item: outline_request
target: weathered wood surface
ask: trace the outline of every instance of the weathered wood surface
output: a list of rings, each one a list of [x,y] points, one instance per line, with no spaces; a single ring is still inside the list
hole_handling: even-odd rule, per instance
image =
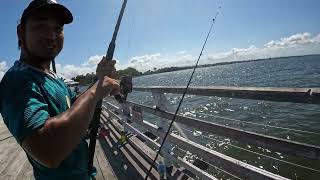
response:
[[[149,138],[142,133],[140,132],[135,135],[131,136],[128,137],[127,142],[129,143],[126,143],[120,147],[120,151],[124,152],[125,156],[129,155],[131,157],[128,159],[131,164],[133,163],[134,166],[139,172],[143,179],[146,174],[146,173],[149,168],[153,158],[155,157],[156,152],[154,151],[139,139],[137,136],[144,136],[144,138]],[[117,120],[113,119],[112,118],[108,120],[104,118],[102,118],[102,123],[110,128],[110,135],[113,140],[118,142],[120,138],[120,132],[123,128],[123,127]],[[192,178],[188,176],[183,172],[175,167],[172,168],[176,170],[171,174],[167,174],[168,178],[171,179],[192,179]],[[153,168],[151,172],[152,172],[150,178],[155,179],[161,179],[159,176],[158,172]],[[102,111],[102,115],[108,114],[104,111]],[[158,160],[160,160],[163,158],[159,155]],[[154,142],[158,148],[160,145]],[[129,125],[129,129],[133,128],[133,127]],[[111,116],[115,116],[115,114],[111,114]],[[132,160],[137,160],[134,162],[132,162]],[[152,141],[151,139],[148,140]]]
[[[172,143],[184,149],[187,149],[196,154],[200,157],[207,160],[210,163],[220,168],[225,170],[230,173],[244,179],[276,179],[281,180],[288,179],[272,173],[253,166],[222,154],[213,150],[207,148],[196,143],[181,137],[174,134],[170,134],[167,140]],[[139,124],[144,126],[147,129],[151,131],[158,136],[164,136],[164,132],[158,131],[153,126],[149,126],[141,121]],[[132,130],[136,132],[137,130],[130,125],[126,125]],[[112,114],[112,112],[109,113]],[[208,177],[210,176],[205,176]]]
[[[33,174],[33,170],[31,165],[28,160],[26,155],[22,148],[21,148],[13,137],[0,140],[0,180],[34,180]],[[118,180],[112,169],[110,163],[106,157],[103,153],[100,142],[99,141],[96,146],[96,151],[95,155],[94,164],[97,169],[98,173],[96,177],[97,180]],[[1,119],[0,120],[0,132],[12,136]]]
[[[313,159],[317,159],[320,160],[320,147],[318,146],[302,143],[284,139],[274,137],[246,131],[239,129],[226,126],[215,123],[202,120],[190,117],[183,116],[177,115],[175,121],[182,124],[186,125],[190,127],[198,129],[198,130],[220,135],[225,137],[229,137],[235,140],[248,143],[270,148],[278,151],[285,152],[292,155]],[[146,112],[156,115],[165,119],[171,121],[175,113],[165,111],[161,111],[157,109],[143,105],[131,102],[127,102],[132,105],[137,106],[144,110]]]
[[[146,170],[140,163],[139,165],[139,161],[142,161],[141,157],[134,157],[130,154],[133,152],[131,152],[126,148],[125,147],[129,145],[127,144],[123,144],[125,145],[118,144],[121,145],[119,148],[122,153],[126,158],[129,162],[140,175],[140,178],[138,179],[141,179],[146,176]],[[110,129],[112,133],[110,133],[111,137],[112,140],[116,143],[118,143],[121,135],[119,133],[114,126],[109,123],[107,124],[106,124]],[[152,172],[152,177],[147,179],[156,179],[160,180],[159,175],[157,172]]]
[[[206,96],[214,96],[245,99],[261,100],[282,102],[305,103],[316,104],[320,104],[320,88],[289,88],[267,87],[240,87],[218,86],[200,86],[196,87],[189,87],[187,93],[188,94]],[[183,94],[185,87],[183,86],[149,86],[145,87],[133,87],[133,90],[138,91],[151,92],[160,93],[164,93]]]
[[[188,162],[180,158],[179,159],[179,160],[175,158],[175,157],[168,154],[162,153],[160,154],[163,154],[165,158],[169,159],[170,157],[170,160],[182,165],[183,167],[187,169],[191,172],[199,177],[204,180],[217,180],[216,178],[202,170]],[[150,148],[144,146],[147,146],[136,137],[132,137],[129,139],[129,143],[142,153],[144,153],[149,163],[153,163],[152,162],[156,155],[156,154],[157,153]],[[172,173],[167,175],[174,177],[174,179],[178,177],[177,172],[180,170],[178,170],[174,167]],[[160,156],[158,156],[158,160],[160,160],[164,158]],[[183,173],[182,172],[179,176],[182,174],[183,177]],[[145,147],[146,148],[141,148],[141,147]]]
[[[33,179],[33,173],[31,164],[27,161],[26,155],[22,148],[18,145],[16,141],[8,130],[0,117],[0,137],[1,137],[0,142],[0,179],[12,180],[19,179]]]
[[[12,136],[10,132],[8,130],[2,119],[1,114],[0,116],[0,141],[4,140],[8,138],[11,138]]]

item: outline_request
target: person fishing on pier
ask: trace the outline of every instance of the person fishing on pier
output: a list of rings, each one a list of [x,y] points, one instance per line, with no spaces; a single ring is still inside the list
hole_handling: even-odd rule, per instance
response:
[[[23,12],[20,22],[17,27],[17,31],[19,47],[21,51],[20,57],[4,76],[0,84],[0,111],[5,123],[10,131],[26,153],[33,168],[35,179],[69,179],[86,180],[91,178],[88,174],[88,145],[83,137],[93,116],[97,102],[107,96],[119,94],[120,88],[119,84],[114,80],[116,70],[114,60],[103,58],[97,67],[97,82],[78,98],[56,74],[55,72],[50,70],[50,65],[63,48],[64,40],[64,33],[63,29],[65,24],[69,24],[73,21],[73,17],[70,11],[64,6],[58,3],[54,0],[33,0]]]

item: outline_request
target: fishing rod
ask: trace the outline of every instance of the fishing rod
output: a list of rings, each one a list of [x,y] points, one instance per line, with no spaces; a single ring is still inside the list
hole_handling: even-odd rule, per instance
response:
[[[99,100],[96,106],[92,122],[92,125],[90,133],[89,155],[88,170],[89,175],[91,175],[95,170],[93,166],[94,153],[95,151],[96,141],[98,130],[100,120],[102,105],[102,100],[103,99]],[[121,8],[112,38],[111,42],[109,44],[106,56],[105,57],[107,61],[111,61],[113,58],[114,53],[115,49],[115,44],[117,36],[121,22],[125,9],[128,0],[124,0]],[[115,98],[120,102],[122,102],[122,97],[119,95],[115,95]]]
[[[196,69],[198,66],[199,61],[202,55],[203,55],[203,51],[205,47],[210,34],[217,17],[221,8],[221,6],[219,6],[217,10],[217,12],[215,16],[212,20],[212,22],[209,31],[207,35],[204,43],[195,65],[193,69],[193,71],[190,77],[187,85],[185,89],[181,99],[170,124],[166,133],[163,139],[159,149],[145,177],[145,180],[147,180],[156,161],[168,135],[173,124],[176,118],[176,116],[179,110],[185,96],[185,94],[186,94],[192,79]]]

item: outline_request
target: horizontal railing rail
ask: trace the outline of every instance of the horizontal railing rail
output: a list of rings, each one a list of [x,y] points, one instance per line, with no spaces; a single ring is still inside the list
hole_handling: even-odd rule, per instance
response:
[[[181,158],[170,155],[169,153],[164,152],[160,154],[165,158],[169,158],[171,162],[172,161],[176,163],[181,165],[188,170],[202,179],[207,180],[217,180],[216,178],[204,171],[192,164]],[[133,132],[140,136],[138,137],[141,138],[148,143],[147,144],[151,145],[158,148],[160,147],[160,144],[157,143],[144,134],[140,131],[135,128],[129,124],[126,124],[126,128],[132,132]],[[113,112],[104,108],[107,111],[114,117],[119,120],[122,119],[118,116]],[[105,126],[105,123],[107,123],[105,114],[102,110],[102,122]],[[110,120],[112,121],[108,121],[115,127],[119,127],[120,125],[116,121]],[[152,163],[154,156],[155,158],[156,152],[154,152],[152,159],[151,158],[149,162]],[[157,160],[156,162],[157,166],[159,162]],[[120,129],[117,130],[121,131]]]
[[[218,167],[234,175],[243,179],[276,179],[281,180],[288,179],[283,177],[261,169],[243,162],[222,154],[191,141],[177,135],[171,133],[168,137],[168,141],[181,147],[189,150],[194,153],[199,157],[206,160],[208,163],[213,164]],[[150,143],[155,143],[154,141],[147,137],[142,133],[131,125],[132,124],[124,123],[129,131],[139,134],[142,138]],[[139,126],[140,125],[144,126],[148,130],[154,129],[152,132],[159,136],[163,137],[165,132],[157,131],[154,126],[151,126],[146,123],[139,122]],[[121,121],[121,118],[113,112],[104,107],[110,114],[112,116]],[[206,179],[211,176],[205,174],[201,176]],[[168,156],[168,154],[164,153],[166,158],[173,158],[173,156]],[[111,108],[116,108],[114,106]],[[158,146],[160,144],[155,144]],[[109,103],[108,107],[109,105],[111,107]]]
[[[244,99],[260,100],[282,102],[302,103],[313,104],[320,104],[320,88],[290,88],[268,87],[241,87],[219,86],[199,86],[195,87],[189,87],[187,93],[187,94],[205,96],[213,96]],[[183,94],[185,87],[181,86],[148,86],[144,87],[134,87],[133,90],[136,91],[148,92],[159,93],[164,93]]]
[[[292,155],[303,157],[307,158],[320,160],[320,147],[318,146],[288,140],[265,135],[247,131],[218,124],[190,117],[178,115],[176,117],[176,122],[180,123],[199,130],[214,134],[220,135],[225,137],[229,137],[235,140],[247,143],[261,146],[274,149],[275,150],[285,152]],[[163,118],[165,118],[161,120],[166,120],[168,121],[172,119],[175,113],[159,110],[155,108],[139,104],[132,102],[127,102],[132,106],[136,106],[140,108],[145,112],[147,112]]]
[[[175,121],[180,124],[211,134],[227,137],[233,140],[270,149],[299,157],[317,160],[320,160],[320,146],[303,143],[285,139],[252,132],[215,123],[181,115],[177,115]],[[320,105],[320,88],[287,88],[265,87],[238,87],[216,86],[203,87],[199,86],[189,88],[186,94],[204,96],[212,96],[242,99],[281,102],[302,103]],[[196,143],[184,137],[171,133],[168,137],[167,142],[174,144],[183,149],[187,149],[206,162],[235,176],[242,179],[287,179],[284,177],[280,176],[225,155]],[[177,94],[182,94],[186,88],[181,86],[168,87],[164,86],[150,86],[146,87],[134,87],[133,91],[149,92],[153,93],[157,105],[156,108],[129,101],[124,102],[132,108],[137,108],[144,112],[158,116],[160,121],[165,122],[162,126],[172,120],[174,113],[167,110],[166,99],[162,94],[166,93]],[[133,124],[123,121],[123,117],[114,112],[122,113],[122,109],[106,101],[104,109],[114,118],[122,121],[124,126],[132,132],[139,135],[139,137],[145,140],[147,144],[159,147],[159,144],[133,126],[136,125],[143,128],[163,140],[165,133],[163,128],[153,124],[144,119],[140,121],[135,120]],[[213,176],[187,162],[182,162],[182,160],[172,156],[168,153],[162,153],[163,157],[173,159],[183,165],[192,172],[202,179],[213,179]],[[115,123],[113,120],[109,123]]]

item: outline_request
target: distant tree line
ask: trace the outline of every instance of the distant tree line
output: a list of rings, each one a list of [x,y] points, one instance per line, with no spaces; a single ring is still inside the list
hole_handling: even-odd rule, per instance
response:
[[[155,68],[152,69],[154,70],[149,70],[145,72],[144,73],[140,72],[134,68],[130,67],[123,70],[118,70],[117,73],[117,79],[121,79],[123,76],[130,75],[134,77],[145,75],[149,75],[154,74],[168,72],[190,69],[194,68],[194,66],[186,66],[184,67],[168,67],[159,69]],[[232,64],[248,62],[260,61],[276,59],[281,59],[288,58],[290,57],[279,57],[275,58],[257,59],[251,60],[239,61],[223,62],[212,64],[199,65],[198,68],[214,66]],[[88,73],[85,75],[79,75],[71,79],[78,82],[82,85],[86,85],[91,83],[94,81],[95,75],[94,73]],[[303,55],[306,56],[319,56],[316,54],[314,55]],[[299,56],[290,56],[293,57],[301,57]]]
[[[182,70],[191,69],[194,67],[192,66],[186,66],[184,67],[173,67],[159,68],[161,69],[154,68],[153,70],[149,70],[145,72],[144,73],[140,72],[134,68],[130,67],[123,70],[118,70],[116,79],[120,79],[124,76],[129,75],[135,77],[144,75],[148,75],[162,73],[176,71]],[[73,80],[80,83],[82,85],[87,85],[93,82],[95,78],[95,73],[88,73],[85,75],[79,75],[71,79]],[[239,63],[237,62],[225,62],[221,63],[213,64],[199,65],[198,68],[205,67],[220,65],[236,63]]]
[[[95,78],[95,74],[93,73],[88,73],[85,75],[79,75],[70,79],[74,80],[73,81],[79,82],[79,84],[83,85],[87,85],[93,82],[94,82]]]
[[[130,75],[134,77],[145,75],[149,75],[154,74],[169,72],[182,70],[191,69],[194,67],[192,66],[185,66],[183,67],[173,67],[159,68],[161,69],[154,68],[153,70],[149,70],[145,72],[144,73],[140,72],[134,68],[130,67],[123,70],[118,70],[116,79],[121,79],[123,76]],[[95,77],[95,73],[88,73],[85,75],[79,75],[71,79],[78,82],[82,85],[87,85],[93,82]],[[214,66],[221,65],[232,64],[237,63],[241,63],[238,61],[234,62],[224,62],[213,64],[198,65],[199,68],[204,67]],[[249,62],[253,60],[248,60],[250,61],[241,61],[244,62]]]
[[[93,82],[95,82],[94,81],[96,74],[94,73],[88,73],[85,75],[79,75],[75,77],[72,78],[72,80],[73,80],[80,83],[82,85],[87,85]],[[136,70],[135,68],[130,67],[123,70],[119,70],[117,71],[117,75],[116,79],[120,79],[124,76],[129,75],[134,77],[143,75],[143,73]]]

